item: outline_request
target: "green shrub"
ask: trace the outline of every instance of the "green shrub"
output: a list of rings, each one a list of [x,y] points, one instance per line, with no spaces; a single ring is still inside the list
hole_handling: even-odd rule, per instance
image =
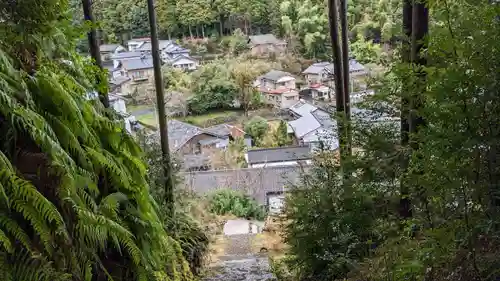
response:
[[[258,204],[258,202],[243,193],[228,189],[222,189],[215,192],[209,196],[210,207],[210,211],[216,214],[221,215],[231,214],[241,218],[251,219],[262,220],[266,217],[266,212],[263,206]]]

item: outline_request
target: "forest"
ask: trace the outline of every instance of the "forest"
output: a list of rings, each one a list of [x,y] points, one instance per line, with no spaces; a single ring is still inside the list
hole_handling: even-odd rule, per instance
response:
[[[327,52],[331,43],[328,38],[328,21],[326,1],[310,0],[306,1],[286,0],[255,0],[247,1],[225,0],[184,0],[180,1],[168,0],[155,1],[158,20],[158,30],[161,38],[168,39],[172,38],[181,39],[185,37],[196,38],[204,38],[219,37],[232,34],[238,28],[247,35],[272,33],[279,37],[285,38],[292,44],[294,49],[310,57],[321,55],[328,56]],[[401,27],[401,9],[402,5],[400,0],[354,0],[349,2],[348,13],[349,27],[353,39],[368,40],[373,40],[378,43],[392,43]],[[95,2],[94,12],[102,34],[102,38],[106,43],[123,42],[134,37],[146,36],[149,31],[146,1],[124,0],[102,0]],[[74,16],[74,21],[81,21],[83,17],[80,0],[71,0],[71,10]]]
[[[337,116],[341,141],[340,157],[328,151],[317,151],[311,168],[300,175],[300,182],[287,188],[283,241],[288,246],[282,258],[272,261],[273,272],[278,280],[303,281],[323,280],[382,281],[396,280],[425,281],[494,281],[500,278],[500,8],[498,1],[476,0],[351,0],[349,4],[348,24],[351,48],[364,41],[393,52],[384,63],[383,73],[371,78],[370,85],[377,92],[360,106],[398,116],[401,124],[377,124],[349,118],[341,109]],[[173,202],[163,188],[164,163],[158,148],[127,132],[120,117],[95,97],[94,92],[108,92],[106,74],[87,57],[77,53],[77,45],[93,25],[83,23],[78,1],[56,0],[0,1],[0,215],[0,279],[8,281],[167,281],[199,280],[210,238],[206,218],[230,211],[219,203],[209,207],[184,190],[176,187]],[[306,56],[314,57],[320,53],[332,58],[329,15],[326,2],[289,0],[283,1],[170,0],[157,2],[158,27],[163,37],[226,36],[238,28],[248,34],[271,32],[284,38]],[[148,35],[146,1],[101,0],[94,5],[99,30],[106,42],[118,42],[132,36]],[[241,217],[264,217],[262,209],[247,198],[224,192],[210,200],[226,200],[238,205]],[[252,65],[232,71],[234,81],[247,85],[245,74]],[[174,165],[166,163],[178,186],[179,174]],[[207,75],[218,70],[206,68]]]

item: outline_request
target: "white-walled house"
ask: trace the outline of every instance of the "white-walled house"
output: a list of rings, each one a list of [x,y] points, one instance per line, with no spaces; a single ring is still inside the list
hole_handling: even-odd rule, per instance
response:
[[[197,60],[193,58],[188,55],[177,55],[170,59],[167,59],[165,62],[171,65],[172,65],[172,67],[181,69],[186,70],[196,70],[199,64],[198,60]]]
[[[278,166],[287,166],[308,165],[312,164],[312,152],[310,146],[291,146],[289,147],[268,148],[262,149],[256,149],[248,150],[245,154],[245,159],[248,163],[248,167],[253,168],[275,167]]]
[[[296,88],[296,80],[291,73],[275,70],[271,70],[271,71],[260,77],[254,82],[254,86],[256,86],[258,91],[263,95],[265,103],[272,105],[278,108],[287,108],[298,102],[299,98],[299,94]]]

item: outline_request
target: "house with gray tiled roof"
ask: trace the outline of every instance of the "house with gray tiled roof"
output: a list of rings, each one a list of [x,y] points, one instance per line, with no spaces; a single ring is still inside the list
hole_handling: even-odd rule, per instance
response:
[[[327,100],[333,101],[334,95],[334,68],[333,63],[329,62],[319,62],[311,65],[305,69],[302,73],[306,82],[305,89],[309,90],[312,99]],[[366,75],[366,71],[364,66],[353,58],[349,59],[349,66],[350,78],[354,78],[360,76]]]
[[[189,164],[188,169],[194,169],[193,165],[196,163],[203,163],[206,167],[206,161],[202,159],[209,158],[221,149],[227,148],[234,135],[238,135],[238,131],[243,136],[247,135],[242,130],[234,126],[223,124],[203,129],[194,125],[176,120],[172,119],[168,121],[168,130],[169,146],[172,153],[176,153],[180,159],[186,158],[186,165]]]
[[[248,43],[252,54],[258,56],[263,55],[267,55],[271,53],[281,53],[285,52],[287,44],[285,41],[278,39],[272,34],[263,34],[257,35],[249,36]]]
[[[310,146],[289,146],[287,147],[270,148],[258,149],[254,149],[248,150],[245,156],[245,160],[247,161],[249,168],[259,168],[268,167],[283,166],[306,165],[310,165],[312,162],[312,152]]]
[[[314,148],[319,146],[321,142],[329,149],[333,150],[337,149],[339,145],[336,128],[336,123],[330,113],[313,105],[303,101],[300,101],[289,108],[291,115],[296,119],[288,122],[288,133],[294,137],[295,142],[299,145],[306,145]]]
[[[254,84],[258,91],[263,95],[264,101],[268,104],[281,109],[287,108],[295,103],[299,100],[299,94],[296,88],[296,81],[295,77],[291,74],[287,72],[276,70],[272,70],[267,73],[263,75],[258,77]]]

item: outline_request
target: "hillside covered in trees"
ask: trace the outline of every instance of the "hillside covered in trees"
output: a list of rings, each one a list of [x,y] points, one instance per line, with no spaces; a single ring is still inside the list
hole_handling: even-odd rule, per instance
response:
[[[248,35],[252,34],[271,33],[288,39],[297,50],[303,50],[306,55],[326,51],[325,46],[331,45],[328,36],[328,28],[327,5],[326,1],[316,0],[299,1],[295,0],[255,0],[247,1],[225,0],[183,0],[179,1],[169,0],[155,1],[158,20],[158,27],[161,38],[203,37],[218,37],[222,35],[231,35],[235,29],[239,29]],[[349,2],[348,14],[349,18],[349,26],[353,38],[389,43],[401,28],[401,0],[355,0]],[[146,1],[124,0],[103,0],[94,2],[94,13],[97,20],[105,42],[121,42],[133,37],[147,36],[149,33]],[[71,0],[72,11],[74,20],[80,22],[83,18],[80,0]]]

